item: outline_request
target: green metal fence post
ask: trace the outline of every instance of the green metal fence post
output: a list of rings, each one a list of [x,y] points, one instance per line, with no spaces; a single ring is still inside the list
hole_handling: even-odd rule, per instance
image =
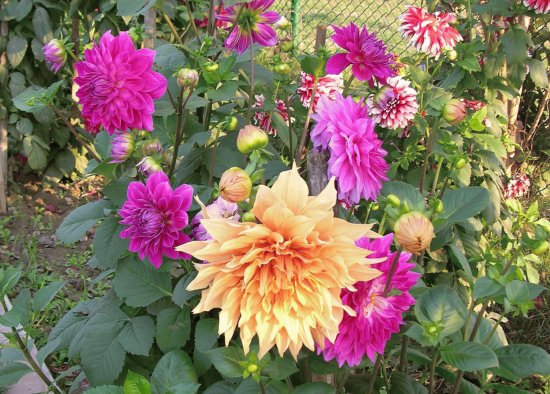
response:
[[[301,21],[300,12],[300,0],[291,0],[291,18],[294,46],[297,47],[299,42],[300,25]]]

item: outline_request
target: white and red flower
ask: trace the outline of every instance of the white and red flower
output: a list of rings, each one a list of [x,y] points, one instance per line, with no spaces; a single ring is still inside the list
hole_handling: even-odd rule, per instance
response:
[[[529,8],[540,14],[545,14],[550,12],[550,0],[524,0],[524,5]]]
[[[269,134],[273,135],[277,135],[277,130],[273,127],[272,122],[272,117],[269,112],[256,112],[254,115],[254,121],[255,125],[266,131]],[[280,99],[276,99],[276,110],[288,126],[289,122],[294,120],[290,118],[289,113],[284,101]],[[253,105],[254,108],[263,108],[265,104],[265,99],[264,95],[260,94],[261,95],[255,95],[255,102]]]
[[[315,96],[313,106],[314,113],[319,99],[323,96],[327,96],[331,101],[336,101],[339,93],[342,93],[343,89],[343,77],[339,74],[337,75],[333,74],[329,74],[319,79],[315,92]],[[301,86],[296,90],[304,107],[309,107],[315,83],[314,77],[312,75],[302,72],[301,75]]]
[[[408,125],[409,121],[413,119],[419,107],[416,97],[418,92],[410,86],[410,82],[398,76],[386,79],[386,86],[383,86],[378,93],[370,96],[367,101],[367,105],[370,117],[381,126],[390,129],[404,128]]]

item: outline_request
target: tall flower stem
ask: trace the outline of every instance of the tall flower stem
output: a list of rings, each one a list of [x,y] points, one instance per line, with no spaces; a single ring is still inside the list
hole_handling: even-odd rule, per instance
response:
[[[312,95],[310,101],[304,125],[303,131],[299,145],[296,154],[297,162],[301,161],[303,157],[303,152],[306,143],[311,116],[313,112],[313,108],[315,100],[316,92],[319,80],[319,77],[314,77],[314,82],[312,91]]]
[[[354,78],[354,77],[353,73],[346,82],[344,86],[343,93],[341,94],[345,97],[348,92],[352,82],[353,82]]]
[[[55,105],[51,104],[50,107],[56,114],[65,124],[71,133],[76,139],[92,156],[96,161],[101,162],[101,158],[98,155],[93,147],[88,142],[84,140],[74,127]]]
[[[435,369],[437,364],[439,351],[439,346],[438,344],[435,348],[434,353],[431,364],[430,363],[429,380],[429,394],[433,394],[434,392]]]
[[[214,143],[209,168],[209,177],[208,184],[211,188],[213,185],[213,176],[216,159],[217,153],[218,141],[220,132],[220,128],[218,126],[218,128],[215,135]]]
[[[432,129],[428,129],[426,133],[429,133],[428,138],[424,159],[421,176],[420,175],[419,187],[420,193],[424,193],[424,187],[425,179],[429,163],[429,158],[432,152],[433,146],[435,140],[436,132],[437,132],[439,119],[436,120]]]
[[[293,163],[294,161],[293,141],[292,140],[292,122],[289,114],[288,132],[289,134],[289,146],[290,158],[290,162]],[[285,104],[287,109],[289,109],[289,102],[288,95],[285,95]]]
[[[406,373],[407,367],[407,353],[409,340],[409,336],[403,335],[402,340],[402,346],[400,356],[399,371],[405,373]]]
[[[184,42],[183,42],[174,25],[168,16],[164,11],[163,13],[163,17],[165,21],[169,27],[172,33],[175,37],[178,43],[182,45],[184,45]]]
[[[437,185],[441,170],[444,160],[442,156],[438,162],[438,163],[434,179],[431,191],[431,195],[434,196],[435,196],[437,187]]]
[[[181,88],[179,97],[178,98],[177,121],[175,141],[173,154],[169,171],[168,176],[170,179],[174,172],[177,160],[179,147],[182,141],[183,135],[183,130],[184,130],[189,111],[188,110],[184,110],[193,92],[194,88],[190,86],[189,92],[184,102],[183,100],[184,88]]]
[[[250,45],[250,83],[249,100],[248,104],[247,123],[250,124],[252,116],[252,108],[254,97],[254,59],[253,45]]]
[[[403,250],[402,246],[399,246],[392,262],[386,281],[384,289],[382,296],[387,297],[391,290],[391,282],[398,265],[400,256]],[[382,356],[379,354],[376,359],[369,381],[368,386],[367,393],[370,394],[373,392],[374,384],[379,371],[382,360]]]
[[[191,26],[198,43],[200,45],[202,44],[198,30],[194,20],[194,17],[191,9],[190,2],[191,1],[185,1],[189,19],[189,22]]]
[[[214,17],[214,0],[210,0],[209,5],[208,13],[207,32],[208,35],[211,36],[213,32],[213,30],[212,26],[215,26]]]
[[[277,81],[273,97],[274,102],[276,103],[278,91],[280,86],[280,81]],[[268,116],[268,123],[270,123],[274,110],[275,109],[273,109],[269,111]],[[289,124],[290,122],[290,116],[289,118]]]

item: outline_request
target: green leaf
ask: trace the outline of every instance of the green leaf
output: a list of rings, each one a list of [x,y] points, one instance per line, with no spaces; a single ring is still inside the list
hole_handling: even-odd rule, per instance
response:
[[[496,355],[489,347],[479,343],[471,342],[455,342],[441,347],[440,352],[442,359],[449,364],[457,369],[469,372],[477,371],[494,367],[498,367],[499,363]]]
[[[57,237],[64,243],[73,243],[81,239],[91,227],[97,223],[104,215],[104,210],[110,206],[109,202],[105,200],[98,200],[86,204],[75,209],[65,218],[56,232]]]
[[[460,330],[464,324],[464,317],[466,314],[466,307],[454,290],[447,286],[439,286],[428,288],[420,297],[414,309],[416,317],[423,326],[432,324],[436,326],[437,330],[433,335],[440,340]]]
[[[243,367],[239,364],[246,359],[243,350],[239,348],[229,346],[210,350],[206,353],[209,358],[216,369],[223,375],[230,378],[237,378],[242,377],[243,371]]]
[[[88,394],[125,394],[124,389],[123,387],[112,385],[105,385],[103,386],[96,387],[86,390],[85,393]]]
[[[173,291],[172,301],[178,306],[182,307],[194,296],[200,294],[200,290],[190,291],[186,290],[187,287],[196,276],[197,275],[196,271],[192,271],[181,278],[178,282]]]
[[[522,379],[534,374],[546,375],[550,375],[550,355],[540,347],[524,344],[512,344],[501,348],[495,351],[499,361],[499,368],[493,370],[494,373],[506,379],[513,380]]]
[[[528,57],[527,46],[534,46],[527,32],[524,31],[520,26],[516,24],[506,31],[506,32],[502,37],[501,41],[507,61],[509,65],[515,65],[523,63]]]
[[[153,320],[150,316],[139,316],[133,318],[126,322],[118,337],[119,340],[126,352],[136,355],[148,356],[155,336],[155,326]]]
[[[506,149],[504,145],[500,139],[492,135],[488,134],[479,134],[477,133],[473,136],[482,144],[478,144],[483,148],[486,148],[491,151],[495,153],[497,156],[501,158],[506,156]]]
[[[402,203],[406,201],[409,205],[412,210],[425,211],[425,205],[424,198],[416,188],[410,184],[404,182],[398,181],[392,181],[384,183],[381,193],[382,196],[386,197],[390,194],[394,194],[400,199]]]
[[[227,81],[220,85],[217,89],[208,89],[207,94],[208,98],[213,101],[230,101],[235,98],[236,93],[239,86],[239,81]]]
[[[308,383],[297,386],[292,392],[294,394],[335,394],[336,392],[335,388],[328,384],[324,382],[311,382],[313,383]]]
[[[0,364],[0,388],[6,388],[17,383],[21,378],[31,372],[33,370],[27,365],[22,363],[16,362],[10,362],[3,365]]]
[[[124,299],[129,306],[136,307],[141,307],[146,306],[159,299],[171,295],[172,286],[169,272],[156,270],[147,262],[138,260],[135,256],[129,256],[119,261],[113,283],[113,287],[118,297]]]
[[[284,380],[295,373],[299,371],[294,360],[288,356],[282,357],[275,356],[275,359],[267,364],[265,368],[263,368],[262,373],[266,373],[271,379],[276,380]]]
[[[461,67],[467,71],[472,72],[477,72],[481,71],[481,67],[478,60],[476,56],[472,55],[471,55],[461,59],[457,60],[456,63]]]
[[[2,315],[0,315],[0,324],[9,327],[16,327],[19,325],[26,326],[29,322],[29,312],[31,301],[31,295],[29,289],[22,289],[13,302],[11,310],[7,311]]]
[[[218,320],[213,318],[206,318],[198,321],[195,328],[195,346],[197,350],[204,353],[212,348],[216,344],[218,336]]]
[[[32,305],[34,313],[35,312],[43,311],[54,298],[57,293],[64,287],[66,282],[62,281],[57,281],[49,284],[37,291],[34,296],[32,300]]]
[[[481,186],[487,189],[490,195],[489,203],[483,211],[483,215],[485,218],[487,226],[496,223],[500,217],[501,207],[501,203],[500,190],[498,186],[492,181],[488,180],[483,182]]]
[[[524,390],[517,387],[512,386],[499,383],[493,383],[485,387],[495,390],[493,391],[500,394],[531,394],[534,392]]]
[[[129,370],[124,383],[124,394],[152,394],[151,386],[148,380],[144,377],[130,370]]]
[[[115,3],[117,3],[117,16],[135,16],[143,14],[155,5],[156,0],[119,0]]]
[[[49,146],[37,135],[31,135],[23,138],[23,149],[28,158],[28,163],[31,168],[35,170],[42,170],[46,167],[47,163],[47,154],[49,150]]]
[[[6,48],[7,52],[8,59],[13,68],[16,68],[22,61],[25,55],[28,45],[27,41],[19,35],[13,35],[9,40]]]
[[[317,78],[320,78],[326,75],[326,69],[325,71],[326,63],[326,59],[319,56],[306,54],[302,56],[300,60],[301,68],[305,73],[312,75]]]
[[[130,178],[124,177],[113,181],[108,184],[104,187],[104,192],[106,196],[113,204],[117,206],[121,206],[125,202],[127,198],[127,190],[130,182]]]
[[[5,269],[0,268],[0,297],[1,299],[17,284],[21,277],[22,273],[21,268],[9,267]]]
[[[396,371],[391,374],[390,387],[388,394],[426,394],[428,393],[427,389],[413,378],[404,373]]]
[[[529,59],[531,58],[525,60],[529,68],[529,74],[534,84],[539,87],[543,88],[547,88],[549,83],[545,64],[541,61],[537,59]]]
[[[181,394],[185,393],[192,394],[199,388],[198,379],[191,360],[188,355],[178,350],[164,355],[155,367],[151,377],[151,383],[153,387],[153,394],[164,394],[174,392],[176,387],[179,386]],[[181,391],[184,388],[189,391]]]
[[[156,332],[156,341],[160,349],[165,353],[173,350],[177,350],[184,346],[190,336],[191,327],[190,314],[188,308],[171,307],[161,311],[157,317]]]
[[[94,251],[98,262],[98,266],[104,268],[114,268],[119,259],[128,249],[129,241],[120,237],[120,233],[123,228],[119,223],[119,217],[109,217],[102,222],[97,228],[94,236],[93,243]]]
[[[43,44],[47,43],[54,38],[51,24],[49,15],[47,11],[42,7],[36,7],[33,15],[32,22],[34,31],[39,41]]]
[[[473,295],[474,299],[478,299],[493,295],[500,291],[503,287],[501,284],[493,280],[488,277],[481,277],[475,282],[473,290]]]
[[[505,287],[506,291],[506,298],[513,304],[517,305],[531,300],[539,295],[544,289],[544,287],[539,285],[523,281],[515,280],[513,282],[507,283]]]
[[[439,217],[446,220],[447,224],[457,223],[472,217],[482,211],[489,202],[489,194],[487,190],[481,187],[475,186],[446,191],[442,198],[444,209],[443,213]]]
[[[476,131],[481,131],[485,130],[485,126],[484,122],[487,115],[488,110],[486,106],[481,109],[475,112],[471,119],[470,118],[469,124],[470,128],[471,128]]]

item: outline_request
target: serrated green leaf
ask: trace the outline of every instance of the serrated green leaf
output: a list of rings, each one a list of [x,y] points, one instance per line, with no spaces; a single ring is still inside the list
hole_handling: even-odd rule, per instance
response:
[[[98,266],[104,268],[114,268],[119,259],[128,249],[129,240],[120,237],[120,233],[123,228],[119,223],[119,217],[109,217],[102,222],[97,228],[94,236],[93,243],[94,251],[98,262]]]
[[[124,394],[151,394],[152,392],[151,386],[148,380],[144,377],[130,370],[129,370],[124,383]]]
[[[6,48],[8,59],[13,68],[16,68],[22,61],[25,55],[28,45],[27,41],[19,35],[13,35],[9,40]]]
[[[165,394],[171,392],[176,392],[176,387],[178,393],[184,393],[193,394],[199,389],[198,379],[191,360],[188,355],[179,350],[166,353],[161,359],[156,366],[151,377],[151,381],[153,394]]]
[[[110,206],[109,202],[105,200],[99,200],[88,203],[73,210],[64,220],[56,232],[57,237],[64,243],[73,243],[81,239],[91,227],[97,223],[104,215],[104,210]]]
[[[550,375],[550,355],[540,347],[524,344],[513,344],[494,350],[499,360],[499,368],[493,370],[494,373],[509,380],[516,380],[528,377],[533,374]]]
[[[223,375],[230,378],[237,378],[242,377],[243,371],[243,367],[239,364],[246,359],[243,350],[239,348],[229,346],[210,350],[206,353],[209,358],[216,369]]]
[[[447,224],[455,223],[463,221],[481,212],[489,202],[489,194],[487,190],[481,187],[475,186],[446,191],[442,198],[444,209],[443,213],[440,216],[441,219],[445,219]]]
[[[198,321],[195,327],[195,345],[196,349],[203,353],[209,350],[216,344],[218,336],[218,320],[213,318],[206,318]]]
[[[499,365],[497,357],[493,351],[489,347],[479,343],[471,342],[455,342],[442,346],[440,349],[440,354],[443,360],[452,366],[460,370],[471,372],[496,367]]]
[[[391,374],[390,387],[388,394],[427,394],[428,392],[426,388],[422,384],[418,382],[412,377],[404,373],[396,371]]]
[[[22,363],[16,362],[10,362],[0,366],[0,388],[7,388],[15,384],[24,376],[33,371],[28,365]]]
[[[42,7],[37,6],[33,14],[32,22],[34,31],[39,41],[43,44],[47,43],[54,38],[51,24],[49,15],[47,11]]]
[[[57,281],[51,283],[37,291],[34,296],[32,300],[32,306],[34,312],[38,312],[43,311],[54,298],[59,291],[65,286],[66,281]]]
[[[126,352],[136,355],[147,356],[152,346],[155,334],[155,326],[153,320],[150,316],[139,316],[131,319],[125,323],[123,328],[120,333],[118,338]]]
[[[190,337],[191,325],[189,308],[184,307],[183,309],[179,307],[171,307],[161,311],[157,317],[156,332],[156,342],[160,349],[165,353],[173,350],[177,350],[184,346]]]

